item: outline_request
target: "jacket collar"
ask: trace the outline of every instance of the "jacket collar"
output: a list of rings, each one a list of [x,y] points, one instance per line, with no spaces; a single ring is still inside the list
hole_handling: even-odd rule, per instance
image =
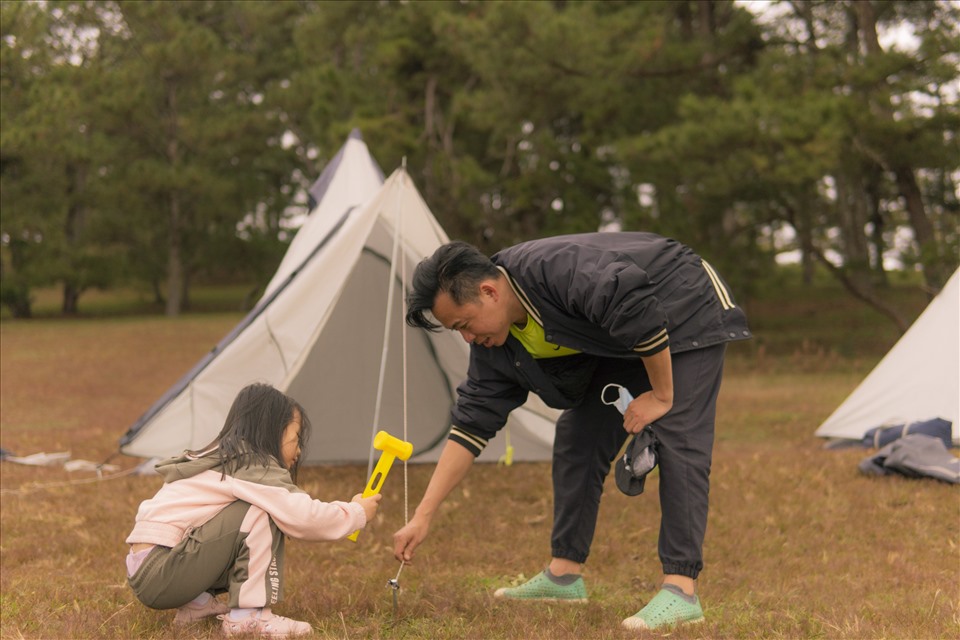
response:
[[[504,274],[513,291],[530,316],[539,324],[543,327],[543,322],[539,312],[520,286],[504,267],[498,265],[496,268]]]

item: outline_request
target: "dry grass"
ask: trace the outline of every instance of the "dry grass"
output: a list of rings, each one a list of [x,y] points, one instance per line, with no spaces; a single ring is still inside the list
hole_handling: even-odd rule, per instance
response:
[[[713,476],[712,506],[700,586],[708,622],[651,638],[960,638],[960,502],[957,488],[931,481],[863,478],[855,470],[864,450],[824,451],[812,434],[817,424],[836,406],[876,360],[876,353],[850,360],[817,346],[774,357],[747,345],[734,347],[721,402]],[[385,582],[398,572],[389,550],[391,533],[404,521],[402,472],[391,476],[380,516],[358,543],[311,544],[293,541],[288,545],[286,599],[277,611],[313,623],[321,638],[629,638],[617,625],[654,594],[659,570],[656,548],[659,514],[654,477],[643,496],[628,499],[609,485],[587,574],[591,603],[581,608],[494,602],[491,589],[541,570],[549,553],[550,478],[547,464],[517,464],[510,468],[478,465],[444,506],[415,564],[403,569],[397,610]],[[130,476],[81,484],[93,474],[3,463],[0,638],[219,638],[212,622],[181,631],[170,627],[171,613],[149,610],[135,601],[124,580],[124,541],[139,502],[155,492],[158,479]],[[70,451],[74,458],[101,461],[113,452],[124,429],[238,320],[236,313],[171,319],[148,318],[0,323],[0,437],[3,447],[19,453]],[[365,470],[356,466],[305,469],[302,484],[317,497],[343,500],[363,487]],[[433,467],[408,466],[410,509],[423,491]],[[129,469],[138,461],[121,457],[114,461]]]

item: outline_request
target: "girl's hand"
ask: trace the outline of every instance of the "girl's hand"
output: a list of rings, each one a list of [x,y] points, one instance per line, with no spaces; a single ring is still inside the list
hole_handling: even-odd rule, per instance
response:
[[[373,519],[376,513],[383,494],[376,494],[366,498],[362,497],[362,494],[358,494],[353,497],[351,501],[360,504],[364,509],[366,516],[366,522],[370,523]]]

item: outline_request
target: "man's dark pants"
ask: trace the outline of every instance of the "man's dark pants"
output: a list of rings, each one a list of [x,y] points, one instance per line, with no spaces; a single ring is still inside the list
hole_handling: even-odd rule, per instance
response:
[[[659,444],[658,455],[661,522],[658,548],[664,574],[684,575],[695,579],[703,567],[702,547],[707,521],[709,485],[717,397],[721,384],[725,345],[714,346],[672,355],[674,403],[670,412],[653,425]],[[603,387],[611,382],[626,386],[635,397],[652,387],[640,360],[602,359],[591,382],[585,398],[579,406],[565,411],[558,420],[553,455],[554,523],[551,541],[552,556],[582,563],[587,559],[594,534],[604,480],[628,435],[623,428],[623,417],[615,407],[603,404],[600,397]]]

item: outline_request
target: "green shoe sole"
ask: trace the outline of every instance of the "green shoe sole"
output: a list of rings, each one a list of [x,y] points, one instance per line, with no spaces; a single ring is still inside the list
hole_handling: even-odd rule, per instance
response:
[[[584,579],[579,576],[571,585],[558,585],[548,578],[545,573],[541,572],[525,583],[516,587],[500,588],[494,592],[494,597],[509,600],[551,602],[584,603],[588,601]]]
[[[638,630],[644,629],[651,630],[678,625],[694,624],[704,621],[703,611],[699,599],[694,603],[690,603],[671,591],[662,589],[645,607],[632,616],[622,621],[622,626],[627,629]]]

